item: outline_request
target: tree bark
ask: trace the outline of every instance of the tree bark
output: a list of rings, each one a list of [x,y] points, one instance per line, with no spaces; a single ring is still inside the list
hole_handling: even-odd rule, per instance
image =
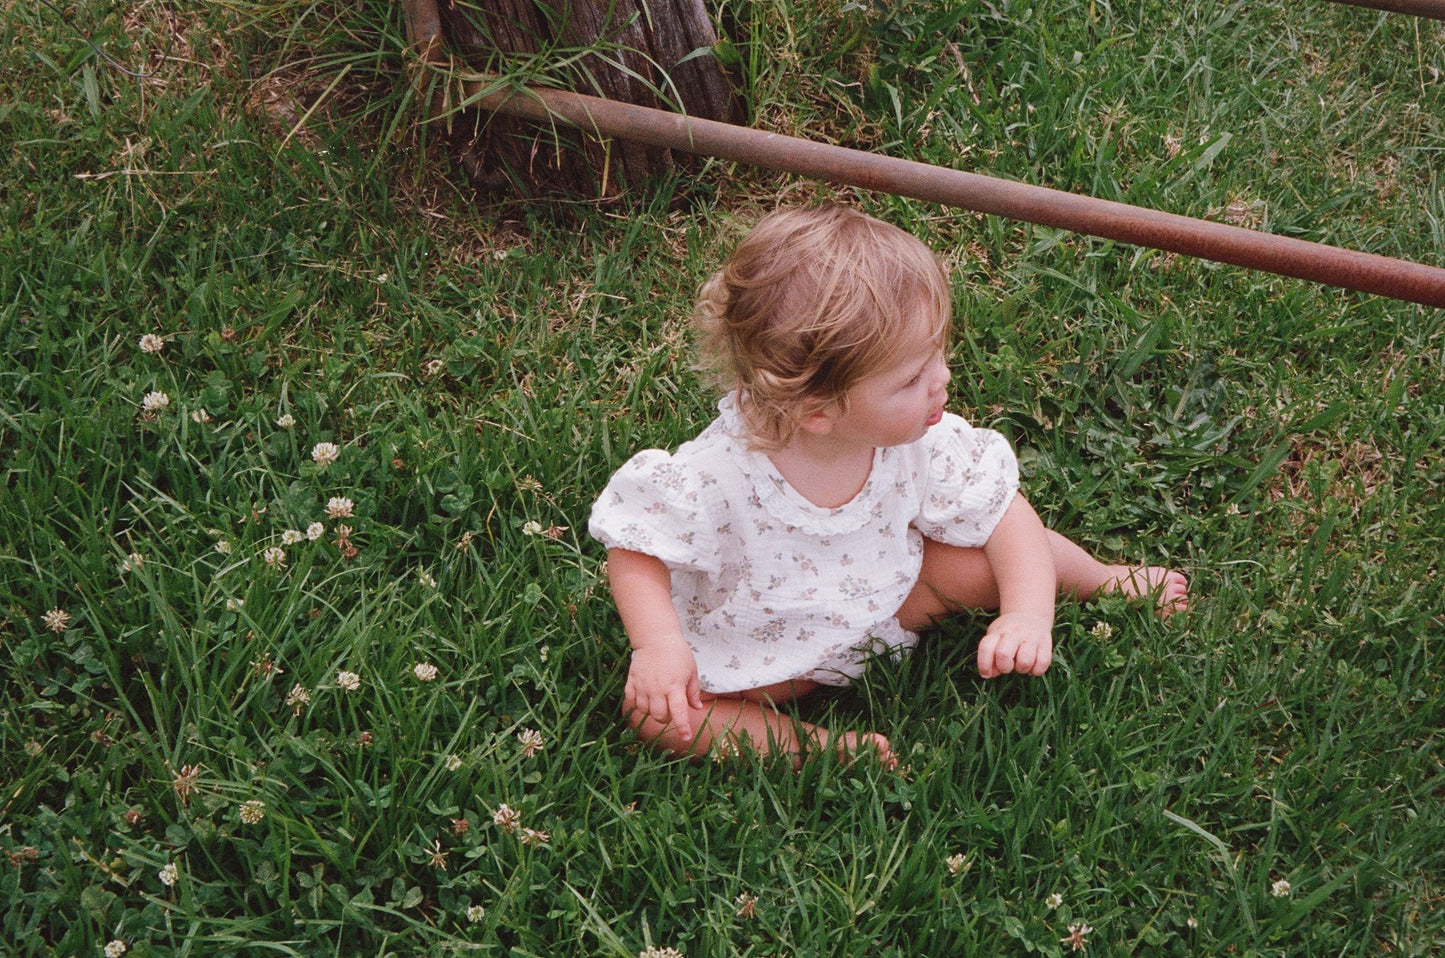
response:
[[[525,68],[541,72],[543,83],[608,99],[676,111],[709,119],[740,122],[743,109],[715,55],[716,33],[701,0],[439,0],[438,9],[442,38],[455,59],[478,74],[513,75]],[[554,194],[601,199],[614,197],[656,175],[693,160],[686,154],[507,117],[480,114],[452,120],[462,161],[474,183],[490,191],[503,190],[525,196]]]

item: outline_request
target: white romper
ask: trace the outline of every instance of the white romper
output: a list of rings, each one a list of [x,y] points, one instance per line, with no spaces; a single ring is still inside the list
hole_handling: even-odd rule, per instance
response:
[[[799,678],[840,686],[861,674],[871,654],[911,649],[918,636],[902,628],[894,616],[918,579],[925,537],[957,546],[983,546],[1019,487],[1017,461],[1005,437],[949,413],[914,444],[876,449],[870,477],[852,501],[833,509],[813,505],[790,486],[765,454],[748,449],[733,397],[720,401],[718,419],[672,454],[654,448],[637,453],[616,472],[593,506],[588,531],[608,548],[622,548],[658,557],[670,571],[672,597],[687,641],[695,654],[702,688],[713,693],[740,691]]]

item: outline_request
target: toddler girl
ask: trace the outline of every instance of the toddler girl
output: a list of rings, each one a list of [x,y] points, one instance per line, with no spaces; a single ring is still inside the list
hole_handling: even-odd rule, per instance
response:
[[[985,679],[1012,672],[1040,675],[1050,666],[1055,595],[1087,598],[1106,592],[1155,597],[1165,615],[1186,606],[1186,578],[1171,569],[1105,565],[1043,524],[1018,489],[1018,464],[1005,438],[946,411],[951,307],[948,277],[923,243],[896,228],[844,207],[778,210],[762,219],[702,290],[697,314],[704,364],[725,392],[716,421],[672,454],[653,449],[638,453],[613,476],[592,509],[589,531],[607,547],[610,587],[633,650],[622,710],[640,737],[674,753],[699,755],[749,742],[755,749],[794,752],[829,745],[847,753],[871,746],[890,767],[895,761],[885,736],[850,732],[839,736],[779,713],[777,706],[824,685],[846,685],[879,652],[902,652],[915,644],[918,632],[959,607],[999,610],[976,653]]]

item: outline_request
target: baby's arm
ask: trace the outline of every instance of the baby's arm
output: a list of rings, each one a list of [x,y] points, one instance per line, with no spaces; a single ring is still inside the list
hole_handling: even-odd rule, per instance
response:
[[[644,715],[678,729],[684,743],[692,738],[689,708],[702,709],[696,661],[685,640],[671,597],[670,574],[659,558],[622,548],[608,551],[608,576],[612,594],[633,650],[622,710],[635,727]]]
[[[1000,611],[980,644],[977,657],[980,674],[986,679],[1013,671],[1041,676],[1051,663],[1057,577],[1051,548],[1045,527],[1025,498],[1020,494],[1015,496],[984,547],[998,588]]]

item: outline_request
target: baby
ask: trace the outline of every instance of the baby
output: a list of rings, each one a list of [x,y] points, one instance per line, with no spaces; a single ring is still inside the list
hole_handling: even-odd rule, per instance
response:
[[[1018,489],[1018,463],[1004,436],[946,412],[951,301],[948,278],[933,253],[908,233],[848,208],[779,209],[761,220],[702,290],[697,315],[704,364],[724,393],[717,420],[672,454],[653,449],[638,453],[616,472],[593,507],[588,530],[607,547],[609,585],[633,650],[622,710],[639,737],[677,755],[700,755],[741,745],[797,755],[826,746],[847,754],[872,747],[888,767],[896,763],[888,739],[876,733],[834,733],[790,718],[777,707],[825,685],[846,685],[880,652],[900,652],[915,645],[918,633],[958,608],[998,610],[976,652],[980,675],[1043,674],[1050,665],[1056,595],[1085,599],[1109,592],[1155,599],[1163,616],[1187,606],[1185,576],[1166,568],[1107,565],[1044,525]]]

